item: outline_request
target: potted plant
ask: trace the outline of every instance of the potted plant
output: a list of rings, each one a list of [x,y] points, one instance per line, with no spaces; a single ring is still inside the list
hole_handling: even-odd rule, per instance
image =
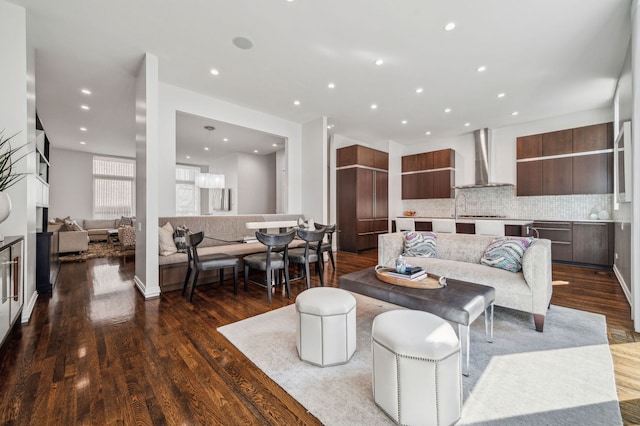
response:
[[[18,133],[12,135],[7,137],[4,136],[4,129],[0,133],[0,222],[6,220],[11,211],[11,200],[6,190],[20,181],[27,173],[17,173],[14,168],[14,163],[25,157],[28,153],[23,154],[17,158],[13,158],[16,153],[26,146],[26,144],[16,148],[11,147],[11,139],[15,137]]]

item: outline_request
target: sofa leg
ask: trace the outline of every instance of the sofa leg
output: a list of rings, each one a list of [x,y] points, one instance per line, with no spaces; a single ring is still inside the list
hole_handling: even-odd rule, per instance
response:
[[[533,314],[534,318],[535,327],[536,331],[541,332],[543,332],[544,323],[545,319],[545,315],[539,314]]]

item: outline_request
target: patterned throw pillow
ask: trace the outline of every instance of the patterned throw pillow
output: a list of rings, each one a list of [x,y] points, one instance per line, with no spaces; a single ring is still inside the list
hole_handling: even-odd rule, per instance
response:
[[[133,226],[133,217],[127,217],[121,216],[121,218],[119,224],[120,227],[127,226]]]
[[[183,253],[187,253],[187,246],[186,237],[189,230],[184,224],[183,226],[178,226],[175,230],[173,235],[174,239],[174,242],[178,252]]]
[[[404,251],[403,256],[414,257],[430,257],[434,258],[437,257],[437,248],[436,244],[437,234],[433,232],[406,232],[404,235],[405,240],[404,245]]]
[[[522,258],[526,250],[534,241],[534,237],[497,237],[487,247],[480,261],[482,264],[506,270],[514,273],[519,272],[522,268]]]

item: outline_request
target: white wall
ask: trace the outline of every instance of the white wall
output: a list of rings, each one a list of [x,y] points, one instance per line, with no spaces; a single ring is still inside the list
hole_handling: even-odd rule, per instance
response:
[[[159,179],[159,188],[174,186],[175,174],[171,172],[175,167],[176,111],[179,111],[221,121],[240,126],[254,129],[283,137],[287,140],[287,179],[287,192],[285,212],[302,212],[301,189],[301,125],[284,119],[183,89],[164,83],[160,83],[159,109],[160,119],[160,131],[159,148],[162,153],[159,160],[159,168],[164,171]],[[161,216],[171,216],[175,214],[175,195],[168,194],[159,200],[159,211]]]
[[[28,104],[28,87],[33,90],[33,51],[28,52],[30,64],[28,69],[28,54],[26,35],[26,14],[24,8],[0,0],[0,59],[1,63],[0,94],[0,129],[4,129],[5,137],[19,132],[12,140],[12,146],[28,145],[25,150],[35,150],[35,121],[32,102]],[[31,174],[7,190],[12,202],[12,210],[10,216],[0,224],[0,233],[4,235],[21,236],[25,238],[25,252],[24,261],[25,269],[24,294],[25,306],[22,318],[23,322],[28,320],[37,297],[35,290],[35,217],[36,213],[35,200],[35,177]],[[35,156],[31,155],[15,164],[17,172],[34,174],[35,170]],[[29,75],[32,81],[26,80]]]
[[[326,224],[328,220],[328,215],[327,204],[328,200],[327,169],[328,156],[327,147],[327,122],[326,117],[322,117],[302,125],[302,155],[301,160],[303,173],[301,177],[302,183],[302,204],[303,208],[302,212],[306,218],[313,218],[316,222]]]
[[[238,214],[271,214],[276,212],[276,161],[275,154],[261,156],[244,154],[239,154],[238,157],[238,197]]]
[[[93,191],[92,168],[93,155],[89,153],[52,148],[50,150],[50,198],[49,217],[54,218],[58,217],[63,218],[69,216],[75,219],[89,219],[93,218],[92,203]]]
[[[285,210],[284,201],[286,197],[286,150],[281,150],[276,152],[276,168],[275,172],[276,176],[276,213],[283,214]]]

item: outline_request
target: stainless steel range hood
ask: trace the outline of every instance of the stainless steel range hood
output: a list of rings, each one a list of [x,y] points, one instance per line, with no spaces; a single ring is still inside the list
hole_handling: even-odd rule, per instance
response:
[[[489,182],[489,148],[490,130],[486,128],[475,130],[474,133],[475,157],[475,184],[456,186],[455,188],[461,189],[468,188],[498,187],[503,186],[513,186],[513,184],[503,183]]]

